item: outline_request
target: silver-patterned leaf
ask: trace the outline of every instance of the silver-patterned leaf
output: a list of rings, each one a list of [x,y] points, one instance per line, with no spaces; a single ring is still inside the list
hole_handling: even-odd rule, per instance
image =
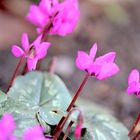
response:
[[[66,87],[62,81],[58,76],[47,73],[43,73],[39,72],[35,71],[37,72],[31,72],[25,75],[26,76],[21,76],[17,77],[12,87],[8,93],[8,96],[7,101],[2,104],[3,111],[1,114],[5,112],[9,112],[13,115],[17,125],[17,128],[15,132],[19,137],[23,132],[25,129],[37,124],[38,124],[39,121],[44,127],[44,122],[49,124],[53,125],[57,124],[63,115],[64,114],[58,114],[54,112],[54,109],[62,110],[62,112],[65,112],[71,100],[71,97]],[[42,120],[40,119],[45,119],[46,120]],[[39,114],[38,116],[36,115]],[[36,117],[41,117],[39,118]]]

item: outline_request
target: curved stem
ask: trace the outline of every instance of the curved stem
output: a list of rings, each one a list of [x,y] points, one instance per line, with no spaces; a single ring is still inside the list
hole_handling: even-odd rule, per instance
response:
[[[140,120],[140,112],[138,116],[136,119],[136,121],[135,121],[133,126],[130,130],[128,134],[129,138],[130,136],[133,132]]]
[[[8,92],[13,83],[16,76],[20,67],[23,62],[24,58],[24,54],[20,59],[20,60],[17,66],[11,79],[8,87],[7,92]]]
[[[67,109],[68,113],[74,105],[81,92],[87,81],[90,75],[87,73],[79,88],[73,98],[70,104]]]
[[[71,128],[74,122],[72,121],[71,121],[68,126],[66,130],[65,134],[63,138],[63,140],[66,140],[70,131]]]
[[[132,138],[132,140],[136,140],[140,134],[140,129],[137,134]]]
[[[67,110],[69,113],[71,109],[75,103],[80,94],[88,79],[90,75],[87,73],[85,76],[85,77],[80,86],[73,98],[70,104],[67,109]],[[56,127],[53,132],[53,136],[54,135],[60,131],[62,127],[63,123],[67,122],[66,121],[66,119],[67,118],[63,117],[62,118]]]
[[[57,59],[57,57],[53,56],[49,63],[48,68],[48,72],[52,74],[56,73],[55,72],[55,70]]]
[[[24,67],[21,75],[25,75],[28,71],[28,69],[27,62]]]

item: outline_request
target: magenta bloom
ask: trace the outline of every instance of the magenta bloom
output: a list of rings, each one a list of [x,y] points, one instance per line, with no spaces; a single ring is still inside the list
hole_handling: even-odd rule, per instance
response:
[[[76,140],[80,140],[81,136],[82,125],[81,124],[77,124],[76,129],[75,127],[74,135]]]
[[[127,91],[129,95],[134,94],[136,95],[136,97],[140,98],[140,87],[139,74],[138,70],[134,69],[135,70],[132,70],[128,78],[128,86]]]
[[[15,123],[13,118],[10,114],[6,113],[7,114],[4,114],[0,121],[0,140],[18,140],[17,138],[13,136],[14,131],[15,127]],[[35,126],[31,128],[30,128],[26,131],[24,135],[24,139],[22,140],[52,140],[49,138],[45,138],[43,134],[43,131],[40,126]]]
[[[0,140],[17,140],[13,135],[13,130],[14,132],[15,126],[14,119],[13,118],[10,114],[6,113],[6,115],[5,113],[0,121]]]
[[[47,53],[48,48],[50,47],[50,43],[48,42],[41,42],[41,36],[38,37],[33,43],[29,45],[28,36],[26,33],[23,33],[21,42],[22,44],[22,48],[18,47],[20,46],[14,45],[12,47],[12,52],[15,57],[20,57],[24,56],[27,60],[27,64],[29,71],[37,69],[36,68],[36,67],[38,60],[39,60],[45,57]]]
[[[89,55],[83,51],[78,51],[78,55],[76,59],[76,66],[80,69],[87,72],[92,76],[95,76],[97,79],[102,80],[111,76],[115,74],[119,71],[119,67],[114,62],[116,55],[116,53],[114,52],[110,52],[106,54],[95,59],[95,57],[97,50],[97,44],[95,43],[90,50],[90,51]]]
[[[46,33],[51,34],[57,34],[63,36],[64,36],[69,33],[73,32],[79,18],[80,14],[78,7],[78,1],[76,0],[64,0],[63,2],[59,3],[58,0],[41,0],[41,1],[38,6],[36,5],[31,5],[30,8],[29,12],[27,16],[27,20],[28,20],[36,26],[37,26],[37,30],[39,34],[40,33],[45,29]]]
[[[27,130],[24,135],[24,140],[52,140],[49,138],[45,138],[42,132],[43,132],[43,131],[40,126],[37,126],[33,127]]]

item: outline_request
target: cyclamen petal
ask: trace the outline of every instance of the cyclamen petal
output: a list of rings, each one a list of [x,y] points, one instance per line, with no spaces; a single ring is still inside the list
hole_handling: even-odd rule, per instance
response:
[[[41,35],[39,36],[38,36],[32,44],[32,46],[35,46],[36,50],[39,48],[41,41],[42,35]]]
[[[74,134],[76,140],[80,140],[82,127],[81,124],[78,124],[75,129]]]
[[[93,63],[92,60],[88,55],[87,53],[86,55],[86,53],[82,51],[78,51],[78,55],[76,59],[76,65],[79,69],[83,70],[87,70],[92,63]]]
[[[0,140],[19,140],[12,134],[14,134],[15,124],[14,119],[9,113],[5,113],[1,119],[0,120]],[[21,140],[54,140],[50,138],[45,138],[45,136],[44,136],[42,128],[39,126],[34,126],[34,127],[27,129],[24,135],[23,134],[23,139]]]
[[[27,16],[27,20],[28,20],[34,24],[35,25],[41,27],[45,25],[44,20],[45,22],[45,17],[47,21],[47,16],[44,16],[44,13],[38,8],[39,7],[35,5],[31,5],[30,8],[29,12]]]
[[[7,139],[12,140],[9,138],[15,138],[12,136],[15,126],[14,119],[13,118],[10,114],[6,113],[5,113],[0,121],[0,140],[9,140]]]
[[[106,54],[97,58],[95,62],[96,63],[110,62],[114,62],[116,55],[116,53],[114,52],[110,52]]]
[[[48,48],[50,47],[50,43],[46,42],[42,42],[44,43],[41,43],[39,47],[36,51],[37,53],[37,57],[36,57],[38,60],[44,58],[46,56]]]
[[[127,92],[129,95],[140,92],[140,83],[134,82],[133,82],[128,86],[127,91]]]
[[[37,62],[38,60],[36,59],[32,59],[28,58],[27,62],[28,70],[31,71],[36,69]]]
[[[101,69],[98,76],[97,75],[97,79],[102,80],[106,78],[110,77],[115,74],[119,72],[119,67],[114,63],[106,63],[106,62],[102,64]]]
[[[22,57],[20,56],[24,55],[24,51],[19,47],[15,45],[13,45],[12,48],[12,52],[15,57]]]
[[[89,56],[94,60],[97,50],[97,43],[96,43],[94,44],[93,45],[91,49],[90,48],[90,52]]]
[[[50,15],[51,13],[52,7],[53,7],[58,4],[58,0],[41,0],[39,4],[39,8],[45,13],[47,14],[45,15]]]
[[[63,36],[64,36],[72,32],[74,29],[79,19],[80,15],[80,13],[78,7],[78,1],[76,0],[64,0],[64,1],[59,3],[58,0],[41,0],[41,3],[40,1],[39,6],[35,5],[31,5],[29,12],[27,16],[27,20],[28,20],[36,26],[37,26],[37,32],[40,33],[45,28],[47,27],[45,26],[51,23],[49,22],[51,22],[53,26],[47,29],[46,28],[46,33],[51,34],[57,34]]]
[[[23,33],[22,36],[21,40],[22,46],[25,51],[29,49],[29,42],[27,33]]]
[[[30,128],[26,131],[24,136],[24,140],[50,140],[46,138],[45,138],[42,132],[43,131],[40,126],[35,126],[31,128]]]
[[[131,84],[133,82],[139,82],[139,74],[138,70],[134,69],[135,70],[132,70],[128,78],[128,84]]]

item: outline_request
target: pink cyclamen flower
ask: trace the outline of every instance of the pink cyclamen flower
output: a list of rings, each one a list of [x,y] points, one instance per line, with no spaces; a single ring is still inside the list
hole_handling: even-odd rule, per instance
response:
[[[35,126],[31,128],[30,128],[25,132],[24,136],[24,140],[52,140],[49,138],[45,138],[42,132],[43,132],[43,131],[40,126]]]
[[[1,119],[0,122],[0,140],[19,140],[13,135],[15,127],[15,123],[13,118],[10,114],[6,113],[5,113]],[[27,129],[23,137],[23,140],[53,140],[50,138],[45,138],[43,134],[43,131],[40,126],[34,126],[34,127]]]
[[[74,135],[76,140],[80,140],[82,127],[82,124],[77,124],[76,129],[75,127]]]
[[[37,25],[37,31],[38,33],[45,32],[49,34],[57,34],[63,36],[64,36],[69,33],[73,32],[79,18],[80,14],[78,7],[78,0],[64,0],[63,2],[59,3],[58,0],[41,0],[38,6],[33,4],[33,5],[30,6],[29,12],[27,16],[27,20],[34,24],[36,27]]]
[[[13,135],[13,130],[14,132],[15,126],[14,119],[13,118],[10,114],[6,113],[6,115],[5,113],[0,121],[0,140],[17,140]]]
[[[95,59],[95,57],[97,50],[97,44],[95,43],[90,50],[90,51],[89,55],[83,51],[78,51],[78,55],[76,59],[76,66],[80,69],[87,72],[92,76],[95,76],[97,79],[102,80],[106,78],[110,77],[115,74],[119,71],[119,67],[114,62],[116,55],[116,53],[114,52],[110,52],[106,54]]]
[[[135,70],[132,70],[128,78],[128,86],[127,91],[129,95],[135,94],[136,96],[136,97],[140,98],[140,87],[139,74],[138,70],[134,69]]]
[[[39,36],[32,44],[29,44],[28,36],[27,33],[23,33],[22,36],[21,42],[22,44],[22,48],[18,47],[20,46],[14,45],[12,47],[12,52],[15,57],[22,57],[24,56],[27,60],[27,64],[29,71],[37,69],[36,68],[36,67],[38,60],[39,60],[45,57],[47,53],[48,48],[50,47],[50,43],[48,42],[41,42],[41,37],[43,36]]]

